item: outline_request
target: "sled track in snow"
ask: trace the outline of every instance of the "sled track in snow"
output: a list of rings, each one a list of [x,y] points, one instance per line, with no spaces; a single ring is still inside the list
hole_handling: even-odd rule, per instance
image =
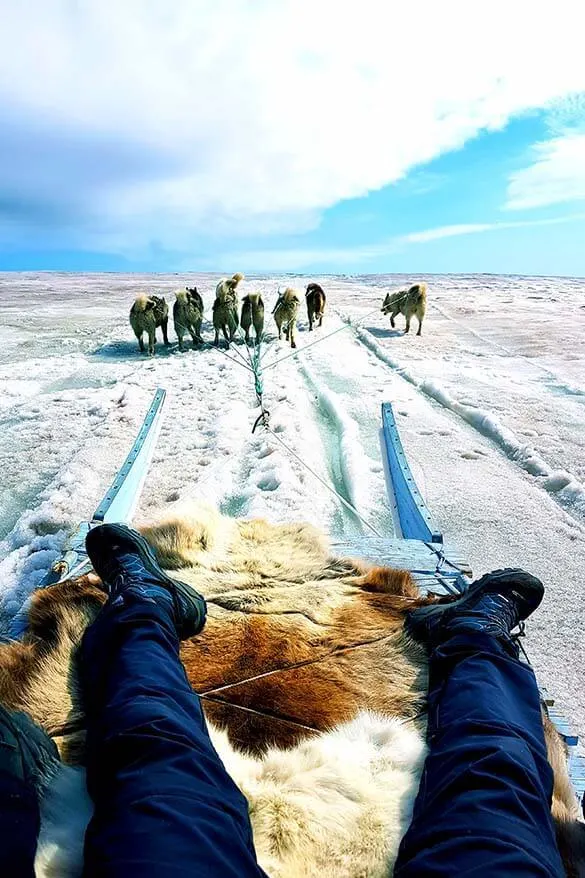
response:
[[[529,475],[541,479],[535,484],[543,490],[582,528],[585,523],[585,486],[569,473],[552,469],[538,453],[517,438],[513,431],[501,424],[496,416],[489,412],[458,402],[444,388],[430,380],[419,380],[401,363],[385,351],[368,330],[358,325],[354,325],[350,317],[336,311],[337,316],[351,328],[355,336],[375,357],[427,398],[432,403],[437,403],[445,410],[450,412],[473,430],[489,440],[513,463]]]
[[[311,395],[311,401],[315,419],[322,437],[326,465],[331,483],[337,493],[352,505],[356,507],[356,500],[353,489],[353,482],[344,453],[344,446],[347,441],[347,433],[358,433],[355,423],[341,407],[328,388],[319,382],[304,357],[298,356],[297,360],[300,373]],[[351,534],[363,534],[363,528],[358,518],[344,505],[340,503],[334,517],[332,530],[336,536],[345,536]]]

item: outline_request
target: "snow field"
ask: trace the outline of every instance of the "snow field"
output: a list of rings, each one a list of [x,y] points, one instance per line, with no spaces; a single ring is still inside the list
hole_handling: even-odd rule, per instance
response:
[[[581,677],[585,661],[585,595],[582,559],[585,555],[585,350],[585,283],[569,279],[454,277],[429,278],[429,304],[421,338],[402,334],[403,317],[394,332],[378,308],[386,291],[402,288],[413,277],[321,278],[329,297],[324,326],[309,336],[301,307],[298,356],[269,366],[291,350],[275,340],[271,313],[279,283],[303,290],[308,279],[277,278],[246,279],[239,294],[260,289],[265,297],[267,333],[272,337],[264,356],[265,403],[275,436],[351,503],[380,534],[393,534],[378,443],[380,403],[391,400],[412,470],[445,540],[470,560],[476,574],[504,565],[523,566],[542,577],[548,587],[545,602],[528,626],[528,649],[541,683],[553,693],[576,730],[585,733],[585,693]],[[0,468],[4,489],[0,501],[0,630],[58,553],[70,531],[92,512],[126,454],[157,385],[168,389],[163,427],[139,508],[139,519],[191,496],[207,499],[229,514],[284,520],[305,519],[338,536],[369,532],[270,432],[250,430],[258,414],[252,379],[233,348],[229,356],[212,348],[180,354],[159,344],[156,358],[140,357],[126,317],[135,294],[145,290],[168,293],[185,283],[197,283],[209,312],[217,277],[0,275],[0,380],[6,389],[0,404]],[[353,326],[326,338],[347,320]],[[203,336],[213,338],[208,322]]]

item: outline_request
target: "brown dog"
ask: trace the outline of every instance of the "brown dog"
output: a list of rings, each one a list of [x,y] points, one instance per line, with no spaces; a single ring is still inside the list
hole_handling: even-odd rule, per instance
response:
[[[318,327],[322,326],[323,317],[326,300],[325,293],[320,285],[316,283],[310,283],[307,287],[305,296],[306,300],[309,325],[309,331],[312,331],[314,320],[319,319]]]

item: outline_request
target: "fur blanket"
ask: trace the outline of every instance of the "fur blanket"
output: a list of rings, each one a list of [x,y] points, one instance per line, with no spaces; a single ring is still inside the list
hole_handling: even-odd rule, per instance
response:
[[[383,876],[390,873],[401,837],[408,825],[424,756],[424,698],[426,690],[426,659],[423,651],[402,635],[403,612],[428,599],[420,599],[409,573],[331,557],[324,536],[307,524],[271,525],[263,521],[235,521],[210,510],[182,508],[161,522],[142,529],[164,566],[207,595],[209,608],[208,622],[202,634],[183,644],[181,655],[191,683],[201,695],[214,743],[227,768],[248,798],[257,851],[261,865],[274,878]],[[92,575],[36,592],[31,605],[29,630],[21,643],[0,646],[0,699],[9,706],[25,708],[57,738],[65,762],[43,802],[43,822],[36,873],[49,878],[79,875],[84,827],[92,811],[83,785],[83,719],[75,668],[75,651],[84,630],[105,600]],[[575,803],[564,785],[567,770],[557,735],[549,730],[549,746],[554,750],[557,808],[566,807],[565,824],[573,828]]]

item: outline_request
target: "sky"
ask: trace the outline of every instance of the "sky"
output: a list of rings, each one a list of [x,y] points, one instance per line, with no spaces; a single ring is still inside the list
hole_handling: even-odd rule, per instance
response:
[[[478,272],[585,276],[585,69],[582,40],[582,0],[559,0],[547,5],[525,0],[419,0],[411,5],[372,0],[344,4],[336,0],[21,0],[0,0],[0,270],[289,272],[324,274]]]

